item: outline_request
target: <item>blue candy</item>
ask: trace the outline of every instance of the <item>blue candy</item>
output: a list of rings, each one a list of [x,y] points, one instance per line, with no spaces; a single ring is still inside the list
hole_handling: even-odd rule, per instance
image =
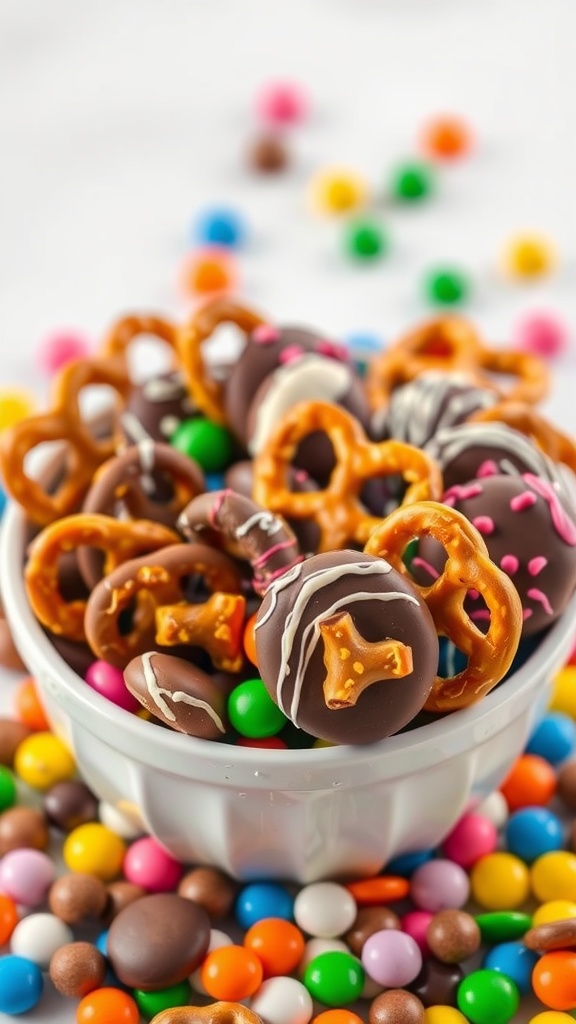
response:
[[[235,910],[236,917],[239,923],[243,928],[247,929],[260,920],[271,917],[293,920],[293,909],[294,899],[287,889],[281,885],[269,882],[247,884],[241,891],[236,899]]]
[[[576,723],[566,714],[559,712],[548,712],[541,720],[532,734],[526,748],[526,753],[537,755],[547,760],[550,764],[555,765],[569,757],[576,745]]]
[[[6,507],[7,503],[7,496],[3,489],[0,486],[0,518],[2,517]]]
[[[515,982],[521,994],[526,995],[532,991],[531,980],[533,968],[539,958],[538,954],[530,950],[521,942],[508,942],[494,946],[486,955],[482,965],[484,969],[491,969],[505,974]]]
[[[218,245],[230,248],[238,248],[244,243],[246,231],[241,216],[232,209],[223,207],[208,209],[201,214],[194,227],[193,234],[193,242],[207,245]]]
[[[531,863],[543,854],[563,848],[563,831],[560,819],[546,808],[536,806],[523,808],[515,812],[510,816],[506,825],[505,834],[506,845],[509,852],[516,855],[527,864]]]
[[[432,859],[434,854],[432,850],[423,850],[404,853],[392,859],[386,866],[386,874],[399,876],[408,878],[423,864]]]
[[[0,958],[0,1012],[12,1015],[22,1014],[35,1007],[41,997],[43,990],[43,977],[40,968],[32,961],[24,957],[13,955],[7,955]]]
[[[361,377],[365,376],[372,357],[382,351],[384,347],[384,343],[382,338],[368,332],[360,332],[347,335],[343,340],[346,347],[350,353],[355,367],[358,373]]]

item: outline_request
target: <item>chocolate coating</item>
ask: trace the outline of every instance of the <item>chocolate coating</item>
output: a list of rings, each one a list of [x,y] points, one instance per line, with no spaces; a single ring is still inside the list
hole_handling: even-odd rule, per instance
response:
[[[478,950],[481,940],[480,930],[474,918],[469,914],[463,911],[454,909],[446,909],[435,914],[427,928],[426,937],[428,945],[432,953],[436,958],[444,963],[459,963],[469,958]]]
[[[15,806],[4,811],[0,816],[0,856],[18,848],[29,848],[43,851],[47,849],[49,842],[49,832],[45,816],[41,811],[31,807]]]
[[[312,735],[337,743],[370,743],[396,732],[419,712],[431,688],[438,662],[438,639],[429,611],[411,586],[383,559],[350,550],[314,555],[275,581],[267,592],[259,612],[255,636],[260,674],[271,696],[294,723]],[[398,676],[385,678],[383,641],[392,641],[409,651],[412,668]],[[346,692],[346,703],[338,696]]]
[[[240,460],[232,465],[225,473],[225,486],[246,497],[252,498],[253,492],[254,463],[249,460]],[[306,554],[317,552],[321,533],[315,522],[309,519],[291,519],[286,516],[286,521],[293,531],[298,541],[299,549]],[[288,480],[290,489],[296,492],[314,491],[318,489],[317,483],[303,470],[297,470],[290,468],[288,474]]]
[[[399,917],[386,906],[368,906],[359,908],[353,927],[345,934],[345,940],[354,954],[360,958],[364,944],[372,934],[385,929],[393,929],[400,930],[401,926]]]
[[[0,764],[7,767],[12,768],[14,763],[14,755],[19,745],[31,734],[31,730],[27,726],[20,722],[10,718],[4,717],[0,717]]]
[[[68,832],[82,824],[98,820],[98,801],[87,785],[81,781],[71,780],[57,783],[45,792],[43,802],[45,812],[51,824],[63,832]]]
[[[376,997],[370,1004],[368,1020],[370,1024],[424,1024],[425,1018],[425,1007],[418,997],[404,989],[389,989]]]
[[[178,894],[184,898],[191,900],[204,909],[212,921],[220,920],[230,912],[237,894],[237,886],[233,880],[217,868],[207,866],[194,868],[185,874],[178,885]]]
[[[86,873],[77,872],[63,875],[52,884],[48,894],[48,902],[51,912],[67,924],[74,925],[91,918],[100,918],[104,912],[108,901],[108,893],[104,882],[95,876]]]
[[[523,943],[529,949],[540,952],[545,952],[560,949],[570,949],[576,947],[576,919],[571,918],[547,923],[529,929],[523,937]]]
[[[135,444],[148,437],[154,441],[167,442],[180,424],[198,413],[186,388],[184,378],[178,370],[159,375],[133,387],[121,416],[121,428],[128,444]]]
[[[409,382],[392,390],[388,407],[372,416],[371,433],[374,439],[392,438],[422,448],[441,430],[464,423],[476,412],[494,405],[498,400],[498,392],[475,384],[464,374],[430,371],[420,375]]]
[[[102,986],[106,973],[106,960],[96,946],[88,942],[73,942],[60,947],[53,955],[50,962],[49,975],[54,986],[59,993],[68,998],[82,999],[85,995]]]
[[[226,700],[223,689],[213,682],[210,676],[186,660],[152,651],[132,659],[124,671],[124,679],[128,689],[152,715],[174,730],[200,738],[213,740],[222,739],[227,729]]]
[[[112,922],[108,935],[107,956],[116,975],[126,986],[151,991],[181,982],[200,965],[208,948],[210,936],[210,920],[205,911],[191,901],[170,892],[143,897],[125,907]]]
[[[58,653],[70,668],[80,676],[84,678],[89,667],[94,661],[95,657],[89,646],[83,643],[71,640],[65,637],[59,636],[45,629],[44,631]]]
[[[457,1006],[457,989],[464,976],[462,968],[456,964],[445,964],[430,956],[424,963],[419,975],[409,987],[410,991],[418,997],[426,1008],[430,1006],[440,1005]]]

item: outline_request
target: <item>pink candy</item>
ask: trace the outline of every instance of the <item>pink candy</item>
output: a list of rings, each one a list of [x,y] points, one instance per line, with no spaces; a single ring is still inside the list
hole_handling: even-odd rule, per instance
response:
[[[260,90],[256,99],[256,110],[259,117],[270,126],[280,126],[292,124],[302,121],[308,113],[308,100],[303,90],[298,84],[289,82],[271,82],[264,85]]]
[[[521,350],[547,358],[555,357],[565,350],[568,341],[566,325],[554,314],[542,312],[528,314],[517,325],[514,339],[516,347]]]
[[[443,842],[442,847],[444,854],[452,861],[464,868],[470,868],[483,856],[495,851],[497,844],[497,831],[494,825],[489,819],[473,813],[469,813],[463,816],[452,831]]]
[[[135,841],[127,850],[123,864],[123,873],[128,881],[144,888],[151,893],[167,892],[175,889],[180,881],[183,872],[182,865],[176,860],[152,837],[144,837]]]
[[[49,889],[56,876],[56,869],[54,864],[48,855],[35,849],[22,848],[10,851],[4,855],[0,861],[0,891],[11,898],[17,903],[29,908],[39,906],[44,902]]]
[[[414,910],[407,913],[401,918],[401,929],[407,934],[417,943],[423,957],[428,957],[430,953],[426,935],[428,926],[433,918],[433,914],[428,911],[420,910]]]
[[[73,360],[86,358],[89,354],[90,346],[88,342],[83,336],[72,331],[63,330],[55,332],[44,340],[38,354],[38,363],[43,371],[51,375],[57,372]]]
[[[90,665],[84,677],[89,686],[116,705],[129,712],[137,712],[141,706],[137,700],[130,692],[125,685],[122,671],[114,666],[102,660],[97,660]]]

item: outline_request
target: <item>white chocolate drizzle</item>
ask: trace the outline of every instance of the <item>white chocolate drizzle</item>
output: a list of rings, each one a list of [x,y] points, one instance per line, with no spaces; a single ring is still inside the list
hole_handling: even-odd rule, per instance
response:
[[[182,703],[205,711],[223,735],[226,730],[221,719],[209,703],[193,696],[183,691],[173,691],[160,687],[152,663],[152,657],[158,652],[149,652],[142,655],[142,662],[144,678],[148,692],[155,705],[169,721],[176,722],[176,715],[163,697],[167,697],[174,703]]]
[[[283,528],[283,522],[270,512],[264,510],[253,514],[242,524],[235,530],[235,537],[238,539],[245,537],[253,528],[257,527],[268,536],[272,536]]]
[[[430,440],[431,434],[465,419],[477,410],[491,406],[497,401],[497,393],[475,386],[466,374],[446,374],[430,371],[392,392],[385,420],[389,437],[420,447]]]
[[[161,403],[173,401],[177,401],[185,396],[186,393],[183,376],[178,373],[174,373],[170,377],[160,378],[153,378],[143,384],[142,391],[144,399],[152,403]]]

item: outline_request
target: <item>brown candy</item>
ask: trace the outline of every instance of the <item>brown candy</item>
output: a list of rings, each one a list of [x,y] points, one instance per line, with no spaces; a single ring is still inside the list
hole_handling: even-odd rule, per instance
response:
[[[220,1001],[204,1006],[186,1006],[176,1007],[162,1011],[152,1019],[151,1024],[263,1024],[262,1018],[253,1011],[239,1003]]]
[[[200,965],[208,949],[210,934],[210,919],[202,907],[173,893],[161,893],[143,897],[125,907],[112,922],[108,936],[107,955],[113,970],[121,982],[130,987],[150,991],[176,984],[182,981]]]
[[[567,809],[576,813],[576,761],[569,761],[560,767],[557,778],[557,793]]]
[[[67,924],[74,925],[89,918],[100,918],[104,912],[108,902],[108,893],[105,885],[98,877],[85,873],[78,872],[64,875],[55,881],[49,890],[48,901],[51,912]]]
[[[147,895],[147,891],[142,887],[136,884],[120,880],[108,884],[107,891],[108,899],[104,915],[104,920],[109,923],[126,907],[133,903],[134,901]]]
[[[568,949],[576,947],[576,919],[569,919],[556,921],[543,924],[529,929],[525,934],[522,941],[527,948],[540,952],[562,949]]]
[[[50,962],[49,975],[54,986],[59,993],[68,998],[80,999],[101,986],[106,973],[106,961],[104,957],[94,944],[87,942],[72,942],[61,947],[54,953]]]
[[[178,894],[183,897],[192,901],[204,908],[212,921],[216,921],[224,917],[230,912],[237,893],[237,886],[225,873],[215,868],[206,866],[192,869],[183,876],[178,887]]]
[[[98,820],[98,802],[96,797],[85,783],[75,780],[57,782],[45,793],[43,803],[45,812],[51,824],[63,832],[68,832],[80,825]]]
[[[417,996],[426,1007],[438,1005],[457,1006],[457,989],[465,974],[458,964],[445,964],[430,956],[425,962],[417,978],[410,985],[410,991]]]
[[[426,937],[428,945],[433,955],[444,963],[459,963],[469,958],[478,950],[481,940],[480,930],[474,918],[469,914],[463,911],[454,909],[446,909],[435,914],[427,928]]]
[[[400,929],[400,918],[386,906],[366,906],[359,909],[353,927],[345,934],[345,940],[354,954],[359,957],[368,938],[376,932],[386,929]]]
[[[403,989],[391,989],[378,995],[370,1005],[368,1020],[370,1024],[422,1024],[425,1020],[425,1007],[418,997]]]
[[[13,719],[4,717],[0,717],[0,764],[7,767],[13,767],[15,753],[19,745],[31,734],[31,730],[24,724]]]
[[[259,137],[248,146],[247,159],[249,165],[253,170],[264,173],[275,173],[284,170],[290,162],[289,154],[284,141],[278,135],[268,134]]]
[[[47,849],[49,842],[49,833],[45,817],[42,811],[29,807],[17,806],[4,811],[0,816],[0,856],[18,848],[30,848],[43,851]]]

